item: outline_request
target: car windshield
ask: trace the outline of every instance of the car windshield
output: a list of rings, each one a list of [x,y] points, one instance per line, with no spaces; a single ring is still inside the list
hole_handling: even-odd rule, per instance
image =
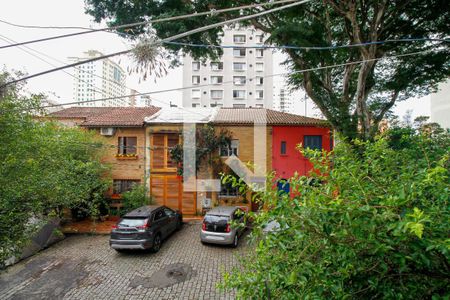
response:
[[[146,218],[123,218],[119,224],[119,227],[133,227],[142,226],[146,224],[147,220]]]
[[[229,219],[229,216],[211,215],[206,215],[204,219],[204,222],[209,223],[221,224],[225,224],[228,223]]]

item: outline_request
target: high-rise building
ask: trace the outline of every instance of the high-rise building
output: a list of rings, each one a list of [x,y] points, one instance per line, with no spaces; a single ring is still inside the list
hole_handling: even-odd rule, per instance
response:
[[[450,80],[445,81],[447,82],[442,82],[439,86],[439,91],[436,93],[430,95],[431,101],[430,100],[431,108],[431,121],[440,124],[444,128],[450,128]]]
[[[289,113],[294,113],[294,108],[292,96],[288,89],[287,89],[283,87],[276,90],[279,92],[274,95],[274,109],[282,112]]]
[[[109,59],[105,59],[83,64],[74,68],[74,75],[73,98],[74,102],[80,102],[78,106],[128,106],[129,99],[126,97],[120,98],[120,96],[126,96],[126,90],[125,84],[126,78],[126,74],[122,68],[116,63]],[[100,52],[95,50],[89,50],[81,57],[69,57],[70,62],[78,62],[104,55]],[[119,97],[103,101],[88,102],[95,99],[112,98]]]
[[[222,45],[231,46],[223,49],[223,55],[216,61],[206,60],[205,62],[194,60],[190,55],[185,55],[183,69],[183,97],[182,101],[183,107],[258,107],[273,108],[273,83],[272,77],[264,77],[273,73],[273,54],[271,49],[245,48],[249,46],[262,46],[264,42],[264,36],[262,32],[249,27],[229,26],[224,28],[224,34],[222,38]]]

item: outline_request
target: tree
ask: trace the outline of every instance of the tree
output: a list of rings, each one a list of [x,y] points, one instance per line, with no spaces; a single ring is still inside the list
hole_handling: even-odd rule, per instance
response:
[[[447,78],[450,70],[448,42],[428,41],[395,42],[377,43],[381,41],[418,37],[436,39],[447,39],[450,22],[450,11],[446,0],[419,0],[399,1],[377,0],[362,1],[348,0],[325,0],[311,2],[247,21],[244,25],[251,25],[264,32],[268,37],[267,43],[275,45],[320,46],[373,43],[363,47],[341,48],[330,50],[303,50],[283,49],[289,58],[286,62],[290,69],[289,81],[294,89],[303,88],[336,130],[345,137],[371,139],[375,136],[380,122],[397,101],[424,95],[436,90],[437,84]],[[194,1],[142,0],[138,1],[112,0],[86,0],[86,11],[98,21],[105,20],[112,26],[142,21],[149,19],[193,13],[253,3],[249,0],[237,1]],[[153,29],[161,39],[202,26],[239,16],[240,11],[223,14],[212,14],[206,17],[196,18],[153,24]],[[221,54],[221,49],[168,45],[164,45],[174,62],[178,62],[178,54],[181,49],[196,58],[215,57]],[[219,45],[222,28],[217,28],[209,31],[192,35],[183,39],[181,42]],[[144,26],[119,31],[134,40],[147,36],[151,30]],[[362,60],[366,62],[305,72],[300,70],[350,63]],[[398,56],[414,52],[422,52],[414,55]],[[256,8],[247,10],[248,14],[256,12]],[[442,48],[446,51],[432,51]]]
[[[78,208],[87,210],[91,215],[97,215],[99,207],[102,203],[104,193],[110,185],[108,177],[109,168],[100,162],[104,147],[102,141],[97,139],[93,132],[88,132],[73,128],[64,128],[55,123],[36,120],[32,112],[37,112],[40,104],[41,95],[34,95],[26,97],[20,95],[19,87],[5,89],[0,96],[0,227],[0,263],[19,251],[29,240],[39,222],[44,222],[51,216],[61,216],[64,208]],[[0,75],[0,82],[7,80],[12,76],[6,72]]]
[[[373,141],[353,141],[358,145],[358,149],[343,141],[330,153],[302,149],[303,154],[310,158],[316,169],[307,177],[294,177],[289,179],[292,197],[281,193],[269,184],[266,191],[256,193],[255,198],[260,200],[266,209],[258,213],[249,213],[252,220],[251,249],[242,260],[242,265],[231,272],[225,274],[224,287],[237,289],[238,298],[251,299],[447,299],[449,286],[450,258],[448,233],[450,229],[449,190],[449,162],[450,134],[442,130],[433,131],[398,127],[388,131]],[[278,222],[279,228],[264,234],[264,228],[272,221]]]

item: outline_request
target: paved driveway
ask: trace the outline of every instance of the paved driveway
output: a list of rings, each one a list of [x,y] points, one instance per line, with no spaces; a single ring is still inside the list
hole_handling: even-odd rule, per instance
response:
[[[233,294],[216,290],[216,283],[221,280],[223,272],[238,264],[237,257],[243,254],[246,248],[242,239],[238,249],[216,246],[203,246],[199,240],[200,224],[186,224],[181,231],[177,232],[166,241],[159,253],[134,253],[120,254],[109,248],[107,236],[90,236],[84,235],[72,236],[31,258],[17,264],[0,273],[0,299],[142,299],[233,299]]]

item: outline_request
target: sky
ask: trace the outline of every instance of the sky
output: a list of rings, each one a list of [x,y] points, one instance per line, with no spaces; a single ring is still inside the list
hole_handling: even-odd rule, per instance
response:
[[[130,42],[111,33],[101,32],[28,45],[29,48],[14,48],[0,49],[0,67],[5,66],[7,70],[16,70],[31,74],[39,72],[69,63],[68,57],[79,56],[85,51],[93,49],[98,50],[106,54],[116,52],[130,48]],[[37,1],[23,0],[8,1],[0,0],[0,20],[26,25],[53,26],[76,26],[98,28],[106,25],[94,23],[92,17],[84,13],[84,0],[41,0]],[[73,77],[61,71],[31,79],[27,82],[26,90],[31,93],[44,93],[61,103],[72,102],[72,91]],[[182,87],[182,71],[179,67],[175,69],[170,69],[168,75],[155,81],[152,79],[139,83],[139,76],[133,73],[127,77],[127,87],[135,89],[139,92],[146,92],[162,90],[177,87]],[[79,31],[81,30],[27,29],[15,27],[0,22],[0,45],[7,45],[5,38],[19,42],[71,32]],[[419,99],[411,99],[398,103],[394,109],[394,113],[401,117],[410,109],[413,117],[421,115],[430,115],[430,95]],[[182,92],[153,93],[154,105],[159,106],[168,106],[170,102],[180,105]],[[282,73],[286,71],[279,63],[285,58],[280,54],[274,54],[274,73]],[[126,55],[114,60],[126,70],[132,62]],[[316,116],[320,115],[312,102],[307,101],[307,116]],[[305,114],[305,101],[295,101],[295,112],[299,114]],[[278,85],[283,85],[283,77],[277,76],[273,81]],[[294,99],[303,99],[303,92],[294,93]],[[35,56],[44,59],[52,64],[42,61]],[[72,69],[67,69],[68,73],[73,73]],[[31,55],[23,50],[26,50],[36,56]],[[32,51],[39,51],[47,56]]]

